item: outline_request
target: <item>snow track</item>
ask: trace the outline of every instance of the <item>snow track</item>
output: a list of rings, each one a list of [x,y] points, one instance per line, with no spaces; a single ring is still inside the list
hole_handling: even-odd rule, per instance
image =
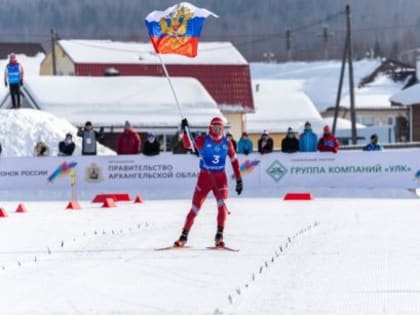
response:
[[[364,199],[321,199],[308,202],[284,202],[280,198],[250,199],[229,199],[229,206],[232,213],[228,218],[225,239],[229,246],[240,248],[240,252],[210,251],[200,250],[212,244],[216,227],[216,212],[214,200],[209,199],[197,218],[190,235],[188,244],[193,248],[187,250],[156,252],[154,248],[170,245],[179,235],[191,200],[149,201],[142,204],[119,203],[116,208],[102,209],[99,205],[81,201],[82,210],[64,210],[66,202],[26,202],[28,213],[18,214],[10,211],[17,206],[12,201],[1,204],[10,215],[0,220],[0,292],[3,299],[2,312],[11,314],[276,314],[420,314],[420,274],[418,270],[420,235],[417,230],[420,223],[418,200]]]

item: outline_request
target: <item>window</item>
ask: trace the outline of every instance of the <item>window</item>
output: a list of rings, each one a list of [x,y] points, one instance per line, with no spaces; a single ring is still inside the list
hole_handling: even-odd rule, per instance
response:
[[[357,122],[362,124],[366,126],[373,126],[375,121],[374,122],[374,117],[372,116],[358,116],[357,118]]]

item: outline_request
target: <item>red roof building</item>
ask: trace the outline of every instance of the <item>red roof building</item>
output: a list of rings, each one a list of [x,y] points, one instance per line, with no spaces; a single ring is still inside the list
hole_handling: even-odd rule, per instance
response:
[[[248,113],[254,111],[249,64],[232,44],[228,42],[200,42],[197,58],[190,58],[178,55],[161,55],[170,76],[177,77],[193,77],[199,80],[213,98],[224,113]],[[55,58],[56,59],[56,75],[96,76],[112,75],[131,76],[165,76],[158,55],[154,53],[152,45],[148,43],[118,42],[103,40],[58,40],[56,47]],[[41,74],[53,74],[52,57],[50,53],[41,65]]]

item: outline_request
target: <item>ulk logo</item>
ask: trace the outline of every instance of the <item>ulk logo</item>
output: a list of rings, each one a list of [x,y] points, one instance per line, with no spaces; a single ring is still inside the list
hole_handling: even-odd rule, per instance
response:
[[[276,160],[266,169],[267,174],[277,182],[280,181],[283,176],[287,173],[287,169],[279,162]]]

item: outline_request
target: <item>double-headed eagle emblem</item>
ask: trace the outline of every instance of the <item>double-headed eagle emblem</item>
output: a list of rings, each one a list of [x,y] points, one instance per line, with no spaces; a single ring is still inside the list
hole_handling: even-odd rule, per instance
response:
[[[166,34],[167,36],[174,37],[179,37],[185,35],[187,29],[187,25],[188,21],[193,17],[193,12],[188,8],[182,6],[178,4],[175,10],[168,16],[159,20],[159,24],[161,29],[162,34]]]

